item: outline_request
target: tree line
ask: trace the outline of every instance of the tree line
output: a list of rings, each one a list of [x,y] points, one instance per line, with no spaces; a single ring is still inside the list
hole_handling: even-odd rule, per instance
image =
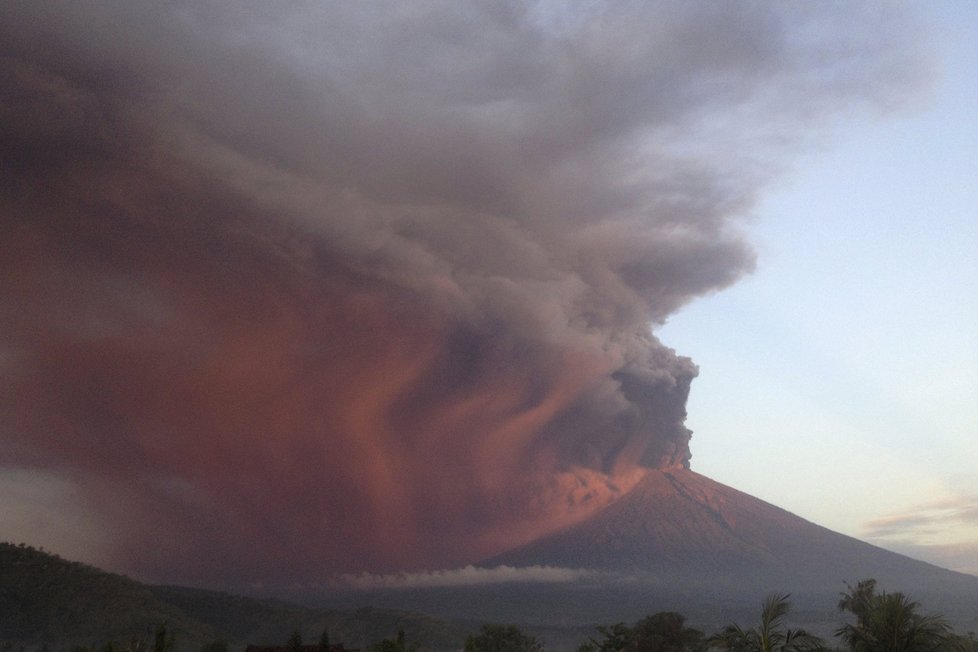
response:
[[[877,591],[875,579],[866,579],[840,594],[838,609],[855,620],[839,626],[833,633],[840,643],[834,646],[803,629],[792,629],[787,624],[790,607],[789,594],[769,595],[762,603],[759,622],[749,628],[733,622],[710,635],[687,625],[685,617],[678,612],[658,612],[630,625],[623,622],[596,627],[595,634],[579,645],[576,652],[706,652],[710,651],[743,652],[818,652],[834,650],[850,652],[978,652],[978,641],[973,631],[965,635],[956,634],[942,616],[921,614],[920,605],[899,592],[889,593]],[[513,625],[486,624],[465,639],[463,652],[544,652],[544,645],[534,636]],[[157,626],[151,640],[135,636],[123,645],[111,642],[101,646],[75,647],[71,652],[174,652],[174,635],[162,624]],[[402,629],[394,637],[383,639],[369,646],[365,652],[419,652],[419,646],[407,639]],[[300,632],[295,630],[283,647],[286,652],[308,652],[312,646],[304,646]],[[229,644],[221,639],[202,645],[198,652],[229,652]],[[319,652],[333,652],[327,628],[315,646]],[[1,644],[0,652],[26,652],[7,644]]]
[[[751,628],[733,623],[710,635],[688,626],[684,615],[674,612],[662,612],[650,615],[631,626],[624,623],[596,627],[597,635],[578,646],[578,652],[706,652],[711,649],[731,652],[817,652],[831,650],[844,650],[850,652],[978,652],[978,641],[973,633],[957,635],[942,616],[920,614],[920,605],[901,593],[877,592],[875,579],[859,581],[841,594],[837,609],[854,617],[855,621],[842,624],[833,632],[841,644],[834,646],[803,629],[792,629],[787,624],[790,607],[789,594],[772,594],[763,601],[759,622]],[[511,626],[489,625],[466,640],[464,652],[541,652],[544,648],[538,640]]]
[[[596,628],[599,635],[580,645],[577,652],[705,652],[710,649],[731,652],[814,652],[833,649],[851,652],[978,652],[978,643],[973,632],[964,636],[955,634],[944,617],[920,614],[920,605],[901,593],[877,592],[875,579],[860,581],[855,587],[848,584],[837,605],[840,611],[855,617],[855,622],[842,624],[833,632],[842,645],[834,646],[803,629],[793,629],[786,625],[791,603],[787,594],[771,594],[762,603],[759,624],[746,628],[734,622],[709,636],[686,625],[684,616],[674,612],[663,612],[651,615],[631,626],[621,623]],[[480,652],[515,651],[519,648],[480,648]]]

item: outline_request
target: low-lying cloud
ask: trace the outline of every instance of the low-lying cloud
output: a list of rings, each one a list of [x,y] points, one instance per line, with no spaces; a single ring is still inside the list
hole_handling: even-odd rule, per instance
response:
[[[900,512],[884,516],[868,522],[863,526],[863,532],[868,538],[913,541],[921,543],[938,541],[944,543],[942,534],[949,529],[958,530],[971,527],[978,533],[978,496],[961,495],[952,498],[921,504]]]
[[[546,566],[514,567],[504,565],[491,568],[479,567],[468,565],[463,568],[409,573],[377,574],[363,573],[354,575],[348,574],[339,577],[339,585],[360,590],[401,588],[419,588],[465,586],[510,583],[566,583],[594,577],[597,571]]]
[[[36,472],[74,490],[114,567],[148,578],[211,584],[312,580],[334,574],[467,564],[582,518],[627,490],[645,468],[689,465],[685,401],[697,368],[649,331],[690,300],[726,287],[754,268],[754,255],[737,225],[795,149],[854,108],[890,109],[929,75],[915,28],[897,8],[875,4],[612,2],[558,10],[553,3],[428,1],[335,3],[38,1],[0,5],[0,465],[11,473]],[[68,545],[88,546],[91,531]],[[32,532],[2,534],[30,541]],[[37,506],[56,519],[57,506]]]

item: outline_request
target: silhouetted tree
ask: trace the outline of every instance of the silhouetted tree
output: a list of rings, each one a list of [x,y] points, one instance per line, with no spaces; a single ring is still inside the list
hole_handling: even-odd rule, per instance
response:
[[[167,631],[165,623],[161,623],[156,626],[154,633],[154,641],[153,652],[172,652],[174,645],[174,638],[173,634]]]
[[[965,635],[951,634],[947,642],[942,647],[942,651],[944,649],[955,652],[978,652],[978,638],[974,632],[969,632]]]
[[[841,593],[837,608],[841,611],[848,611],[856,616],[858,626],[862,626],[864,622],[864,618],[875,595],[876,580],[871,578],[859,581],[855,588],[846,583],[848,591]]]
[[[729,625],[709,639],[709,644],[735,652],[803,652],[822,648],[821,640],[803,630],[792,630],[784,627],[783,622],[790,609],[789,595],[777,594],[766,598],[763,604],[760,626],[746,631],[736,624]]]
[[[301,634],[298,630],[294,630],[290,636],[286,644],[287,650],[290,652],[302,652],[302,647],[303,643]]]
[[[330,648],[330,640],[328,628],[324,628],[324,629],[320,637],[319,644],[318,644],[320,652],[329,652]]]
[[[631,627],[620,622],[610,626],[601,626],[597,628],[603,638],[599,640],[592,639],[580,647],[578,652],[698,652],[706,649],[706,643],[702,632],[685,626],[685,617],[675,612],[660,612],[646,617]]]
[[[619,652],[626,649],[632,638],[632,629],[622,622],[607,626],[597,626],[598,633],[604,638],[600,640],[591,639],[591,643],[598,652]]]
[[[370,648],[374,652],[412,652],[416,649],[415,646],[407,644],[404,630],[400,628],[395,639],[384,639]]]
[[[695,652],[706,649],[706,645],[703,633],[696,629],[685,626],[685,616],[675,612],[661,612],[649,616],[637,623],[631,630],[631,639],[627,645],[626,650],[637,652]]]
[[[486,624],[481,627],[479,634],[469,635],[465,641],[464,652],[542,652],[543,646],[536,638],[523,632],[518,628],[512,625]]]
[[[864,585],[861,581],[854,592],[850,586],[849,599],[843,598],[839,604],[840,608],[852,612],[857,618],[857,624],[846,624],[837,629],[835,633],[854,652],[932,652],[947,644],[951,639],[951,631],[947,622],[939,616],[925,616],[917,613],[919,604],[910,600],[900,592],[889,594],[884,592],[876,594],[874,585],[867,585],[857,598],[852,597]]]

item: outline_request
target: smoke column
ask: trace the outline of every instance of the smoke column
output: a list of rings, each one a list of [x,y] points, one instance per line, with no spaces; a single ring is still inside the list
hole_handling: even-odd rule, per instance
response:
[[[657,340],[651,329],[687,302],[736,282],[755,262],[739,228],[759,193],[793,154],[854,108],[889,110],[928,75],[906,17],[890,6],[793,3],[627,3],[419,2],[293,3],[34,0],[0,5],[0,478],[18,478],[23,507],[81,523],[68,544],[96,548],[119,569],[152,579],[214,584],[324,578],[332,573],[444,567],[475,561],[587,516],[628,489],[645,469],[690,465],[684,405],[697,367]],[[54,485],[70,498],[38,498]]]

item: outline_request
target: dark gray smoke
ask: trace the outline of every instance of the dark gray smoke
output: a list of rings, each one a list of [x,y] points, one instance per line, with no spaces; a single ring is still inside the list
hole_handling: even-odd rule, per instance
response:
[[[118,568],[172,581],[223,582],[243,576],[280,580],[335,572],[458,564],[484,557],[587,515],[629,487],[643,468],[690,464],[684,404],[697,367],[658,341],[650,329],[690,300],[732,284],[755,264],[737,224],[790,154],[854,108],[889,108],[927,75],[905,16],[888,4],[639,2],[633,3],[413,2],[0,2],[0,238],[3,290],[0,299],[0,462],[8,475],[27,470],[72,486],[95,527],[76,541],[96,539]]]

